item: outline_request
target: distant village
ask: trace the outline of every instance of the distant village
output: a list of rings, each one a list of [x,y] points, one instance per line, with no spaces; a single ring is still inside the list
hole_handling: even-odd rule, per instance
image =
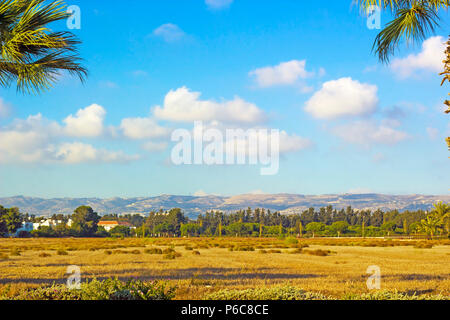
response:
[[[10,236],[18,237],[22,232],[30,233],[35,230],[39,230],[43,227],[53,228],[62,227],[72,228],[73,221],[70,217],[67,221],[63,220],[59,220],[50,218],[43,218],[38,222],[32,222],[26,221],[22,222],[22,227],[18,228],[15,234]],[[116,227],[121,226],[126,227],[130,229],[135,229],[137,228],[130,223],[125,221],[100,221],[96,226],[104,228],[108,233]]]

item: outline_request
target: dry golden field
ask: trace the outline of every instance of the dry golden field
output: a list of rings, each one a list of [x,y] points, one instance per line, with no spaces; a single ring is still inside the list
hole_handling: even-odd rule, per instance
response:
[[[0,239],[0,292],[8,287],[11,292],[25,288],[54,283],[66,283],[66,270],[69,265],[81,266],[82,279],[117,277],[124,280],[134,277],[144,280],[165,279],[178,286],[176,299],[201,299],[207,294],[223,289],[240,289],[281,285],[289,285],[339,298],[346,294],[368,292],[366,281],[369,276],[366,271],[369,266],[376,265],[381,268],[382,289],[404,292],[450,295],[450,241],[432,242],[433,248],[425,248],[424,242],[411,241],[370,239],[302,239],[296,245],[295,240],[227,238],[193,238],[183,239]],[[168,254],[151,254],[159,249],[169,252],[171,248],[176,251]]]

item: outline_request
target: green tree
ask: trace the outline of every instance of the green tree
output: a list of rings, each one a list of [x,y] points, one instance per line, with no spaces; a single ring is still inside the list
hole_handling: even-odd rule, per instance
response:
[[[181,236],[186,237],[195,236],[193,237],[200,235],[201,229],[201,227],[197,224],[193,223],[189,223],[187,224],[183,224],[180,229],[181,233]]]
[[[1,236],[5,236],[8,234],[15,234],[18,228],[19,229],[22,225],[23,221],[23,217],[18,208],[13,208],[7,209],[0,206],[0,234]]]
[[[0,0],[0,85],[8,87],[15,81],[18,91],[28,93],[36,93],[50,88],[54,84],[63,71],[76,76],[83,82],[87,75],[87,71],[80,63],[80,59],[77,55],[77,46],[80,42],[71,32],[54,32],[48,26],[49,24],[69,18],[70,14],[66,12],[66,6],[63,1],[52,1],[46,5],[45,0]]]
[[[441,227],[441,218],[434,212],[432,212],[427,215],[425,219],[422,220],[420,225],[419,230],[427,235],[432,239],[437,234]]]
[[[333,233],[338,235],[338,237],[348,231],[349,225],[347,222],[343,221],[336,221],[338,222],[334,222],[330,227],[330,229]]]
[[[308,224],[307,223],[305,230],[313,234],[313,237],[315,237],[315,235],[325,230],[326,226],[324,223],[318,222],[312,222]]]
[[[114,227],[110,232],[111,236],[116,237],[130,237],[131,235],[131,230],[129,227],[125,226],[119,226],[121,225]]]
[[[100,222],[100,217],[91,207],[87,206],[79,206],[74,212],[72,216],[72,221],[73,221],[71,229],[76,232],[77,235],[82,236],[92,236],[96,233],[98,224],[99,220]]]

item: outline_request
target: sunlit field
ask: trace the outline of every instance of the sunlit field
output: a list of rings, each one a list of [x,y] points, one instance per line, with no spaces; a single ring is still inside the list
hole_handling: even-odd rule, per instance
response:
[[[381,289],[409,294],[450,295],[450,241],[423,241],[370,239],[266,239],[231,238],[145,239],[0,239],[0,296],[6,298],[26,288],[66,282],[68,265],[80,265],[82,281],[95,278],[99,280],[114,277],[124,280],[135,278],[145,281],[156,280],[166,280],[177,287],[175,299],[203,299],[215,292],[225,289],[269,288],[279,286],[290,286],[334,298],[345,298],[352,294],[368,293],[366,282],[370,274],[366,273],[368,267],[374,265],[381,268]]]

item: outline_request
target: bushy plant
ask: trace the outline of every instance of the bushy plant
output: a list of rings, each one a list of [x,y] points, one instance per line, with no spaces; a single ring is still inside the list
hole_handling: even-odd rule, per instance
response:
[[[45,252],[41,252],[40,254],[39,252],[39,257],[43,258],[48,257],[52,256],[51,255],[51,254]]]
[[[63,285],[53,285],[49,287],[42,287],[35,289],[25,289],[11,299],[18,300],[169,300],[174,299],[176,287],[171,286],[164,282],[157,281],[149,282],[144,282],[139,280],[133,279],[123,283],[119,280],[110,278],[102,281],[94,280],[90,282],[82,283],[80,290],[70,289]]]
[[[57,255],[59,255],[63,256],[68,255],[68,252],[64,250],[60,249],[58,250],[57,251]]]
[[[310,255],[319,256],[327,256],[332,253],[331,252],[330,250],[324,250],[319,249],[315,250],[304,250],[303,252]]]
[[[163,254],[163,251],[161,249],[157,248],[149,248],[151,249],[146,249],[143,251],[147,254]]]
[[[175,252],[171,252],[164,255],[163,258],[167,260],[173,260],[177,258],[183,256],[179,253],[174,251]]]
[[[21,254],[20,250],[18,248],[14,248],[10,251],[10,255],[13,256],[20,256]]]
[[[232,290],[226,289],[210,294],[205,297],[205,300],[258,300],[256,301],[265,300],[328,300],[331,298],[318,293],[307,292],[301,289],[289,286],[278,286],[280,287],[266,288],[261,288],[242,290]]]
[[[370,293],[358,294],[349,294],[343,297],[346,300],[449,300],[450,297],[441,295],[422,295],[412,294],[412,295],[404,293],[399,292],[396,290],[392,291],[382,290],[383,291],[378,291]]]

